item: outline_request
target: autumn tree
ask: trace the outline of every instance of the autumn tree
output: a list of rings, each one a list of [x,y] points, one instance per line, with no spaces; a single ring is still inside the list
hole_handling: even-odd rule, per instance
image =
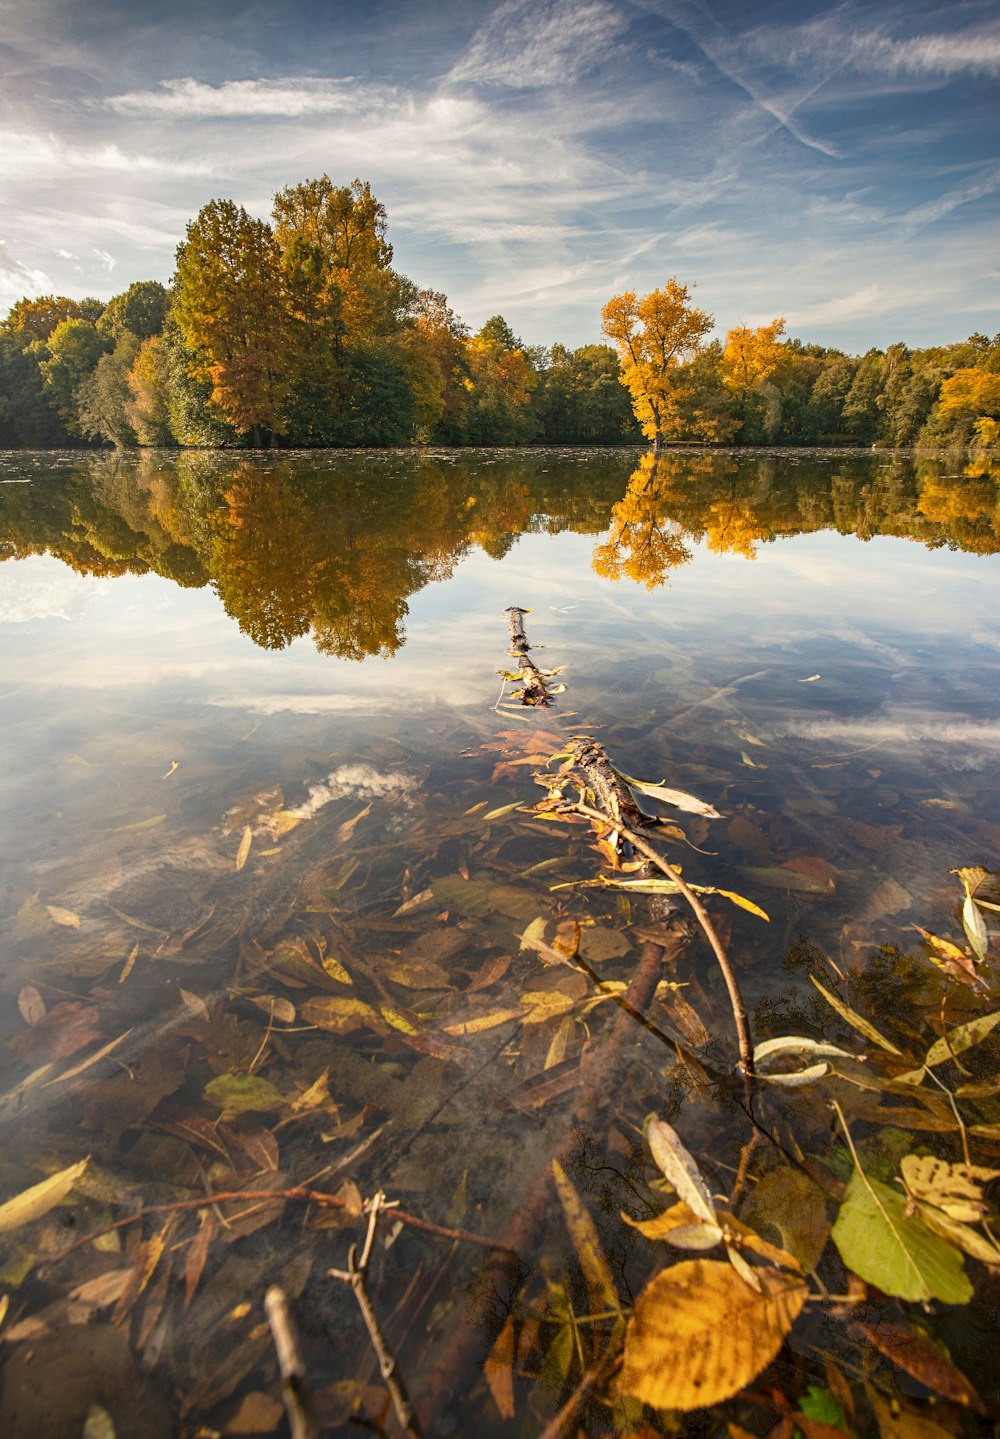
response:
[[[611,299],[602,309],[602,331],[617,347],[622,366],[621,383],[627,387],[644,435],[653,442],[655,452],[660,449],[665,439],[679,436],[687,426],[704,429],[695,418],[683,415],[679,372],[697,353],[715,318],[690,304],[688,287],[671,277],[664,287],[639,298],[633,289]]]
[[[46,295],[39,297],[23,297],[11,307],[0,328],[19,337],[23,345],[47,341],[59,324],[68,319],[82,319],[94,323],[100,316],[104,307],[101,301],[93,299],[77,301],[64,296]]]
[[[208,203],[187,228],[187,239],[178,247],[174,318],[190,355],[189,368],[193,377],[211,384],[211,399],[240,435],[252,432],[255,445],[260,445],[263,431],[276,435],[286,428],[284,407],[287,396],[288,321],[284,301],[279,252],[268,223],[251,217],[243,207],[222,199]]]
[[[595,547],[591,563],[598,576],[615,581],[626,578],[653,590],[668,581],[671,571],[693,560],[693,552],[688,543],[693,536],[672,517],[677,505],[677,482],[685,472],[675,458],[650,452],[643,456],[638,467],[631,475],[626,493],[613,509],[607,538]]]

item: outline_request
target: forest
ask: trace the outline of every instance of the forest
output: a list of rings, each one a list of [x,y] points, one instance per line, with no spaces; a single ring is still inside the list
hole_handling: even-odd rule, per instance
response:
[[[473,334],[439,292],[421,288],[394,269],[385,208],[361,179],[340,187],[325,176],[282,189],[274,198],[271,224],[229,200],[212,200],[187,227],[171,285],[139,280],[106,302],[52,295],[20,298],[0,324],[0,447],[352,447],[639,443],[643,439],[745,446],[853,445],[866,447],[992,450],[1000,438],[1000,338],[976,333],[953,344],[915,350],[900,342],[857,356],[785,336],[784,321],[730,328],[724,342],[707,338],[716,321],[690,304],[687,287],[674,279],[644,298],[627,291],[603,307],[603,333],[613,344],[528,346],[498,313]]]

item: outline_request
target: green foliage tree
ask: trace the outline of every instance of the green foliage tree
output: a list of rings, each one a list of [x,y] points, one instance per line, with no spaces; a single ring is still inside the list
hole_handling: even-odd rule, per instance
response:
[[[162,333],[169,305],[169,293],[163,285],[155,281],[134,282],[125,292],[111,298],[97,321],[98,330],[116,343],[127,333],[141,341]]]
[[[129,414],[133,396],[129,383],[129,376],[140,349],[140,341],[128,331],[122,331],[114,350],[101,356],[91,374],[78,385],[76,395],[79,429],[84,436],[109,442],[119,448],[134,446],[138,441]]]
[[[102,356],[110,350],[110,342],[98,332],[93,322],[82,319],[65,319],[58,324],[46,343],[45,350],[46,358],[40,360],[39,368],[55,408],[71,431],[78,434],[83,433],[80,421],[77,392],[82,383],[92,374]]]
[[[64,296],[47,295],[39,297],[23,297],[14,304],[0,326],[5,331],[20,337],[22,345],[47,341],[59,324],[68,319],[84,319],[94,323],[100,316],[104,308],[102,302],[92,299],[77,301]]]

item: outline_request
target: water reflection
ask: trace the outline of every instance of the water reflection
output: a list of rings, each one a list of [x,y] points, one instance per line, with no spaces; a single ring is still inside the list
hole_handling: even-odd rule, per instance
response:
[[[787,457],[674,453],[636,458],[620,452],[509,453],[335,457],[325,469],[314,457],[240,460],[214,455],[85,456],[28,469],[32,482],[0,487],[0,559],[50,553],[81,574],[107,577],[154,572],[184,587],[212,586],[241,631],[263,649],[279,649],[310,633],[319,652],[352,660],[395,654],[403,643],[410,598],[430,582],[449,577],[458,561],[475,547],[500,560],[523,534],[573,532],[598,536],[591,561],[598,576],[657,588],[690,562],[697,546],[751,560],[762,546],[781,538],[830,530],[866,540],[880,534],[987,555],[1000,550],[1000,472],[979,465],[960,471],[946,461],[873,460],[870,456]],[[24,471],[16,456],[6,456],[3,471]]]

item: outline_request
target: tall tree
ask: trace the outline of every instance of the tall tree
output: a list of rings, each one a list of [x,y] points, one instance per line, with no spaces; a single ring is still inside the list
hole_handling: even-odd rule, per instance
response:
[[[134,283],[125,291],[110,300],[97,321],[98,330],[117,343],[124,334],[129,334],[142,341],[159,334],[163,329],[169,303],[168,290],[157,281],[141,281]]]
[[[644,434],[658,451],[665,439],[682,434],[685,424],[677,372],[696,355],[714,320],[712,316],[690,304],[688,287],[671,277],[664,287],[639,298],[633,289],[611,299],[602,309],[602,331],[617,347],[622,366],[621,380],[631,395],[633,407]]]
[[[189,367],[193,377],[211,383],[211,399],[240,435],[252,432],[255,445],[262,443],[262,432],[283,433],[286,424],[284,408],[289,390],[288,376],[289,322],[284,300],[279,253],[269,224],[251,217],[244,208],[229,201],[210,201],[187,228],[187,237],[177,250],[176,297],[172,313],[191,357]]]

